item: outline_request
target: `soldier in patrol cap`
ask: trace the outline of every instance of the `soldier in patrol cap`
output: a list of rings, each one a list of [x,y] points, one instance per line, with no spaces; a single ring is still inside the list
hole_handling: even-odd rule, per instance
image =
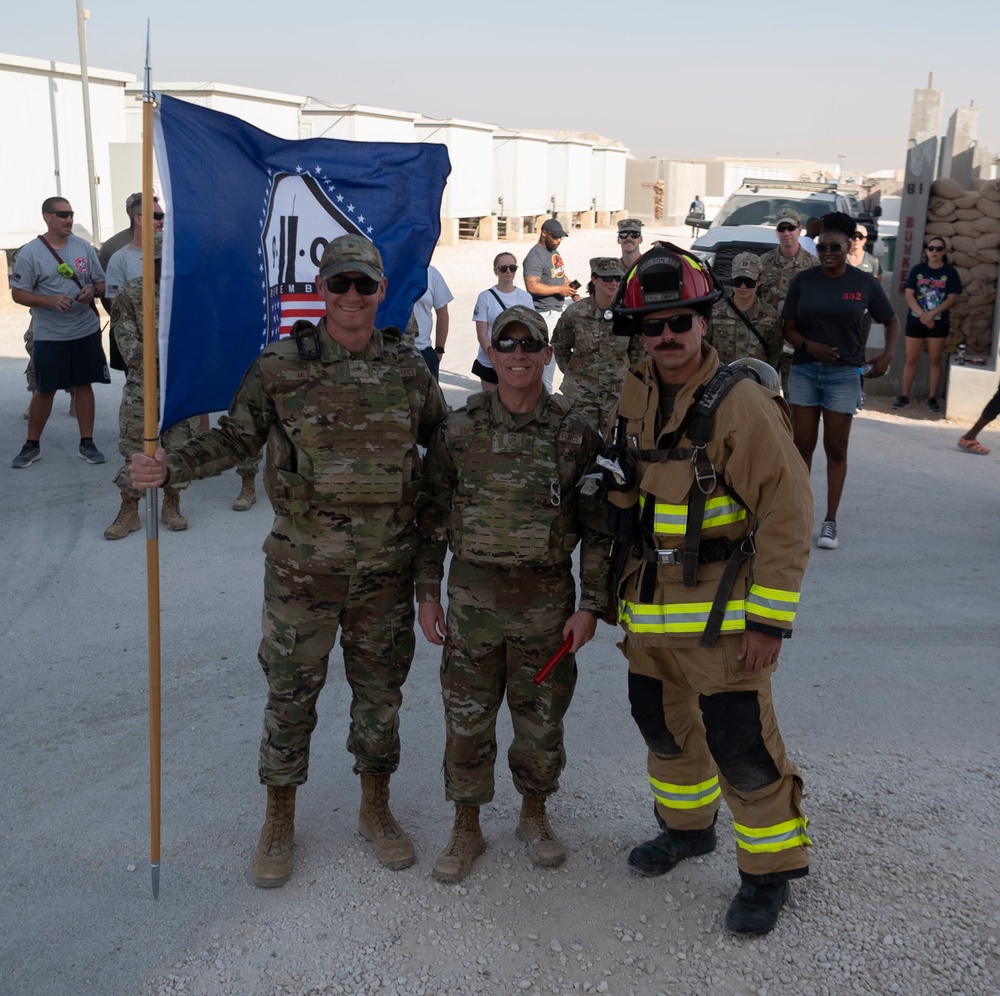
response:
[[[316,287],[327,309],[317,326],[298,321],[289,337],[268,345],[246,373],[227,417],[168,457],[161,448],[154,459],[140,454],[132,458],[133,484],[146,488],[212,476],[255,454],[266,443],[265,486],[276,516],[265,544],[263,635],[258,656],[269,685],[258,775],[267,788],[266,818],[250,867],[258,887],[282,886],[291,875],[296,788],[307,779],[310,736],[317,720],[316,706],[338,631],[352,697],[348,744],[363,789],[358,831],[373,843],[377,859],[389,869],[407,868],[415,860],[412,842],[389,811],[389,778],[399,764],[398,711],[414,648],[413,559],[417,546],[416,511],[420,487],[420,445],[426,445],[447,410],[443,397],[421,356],[402,343],[398,329],[376,330],[373,320],[387,287],[379,250],[361,235],[345,235],[330,242],[322,257]]]
[[[125,283],[115,294],[110,304],[113,337],[117,340],[126,371],[126,376],[119,413],[119,450],[125,461],[114,480],[120,491],[121,505],[114,522],[105,529],[104,535],[107,540],[119,540],[142,527],[138,507],[142,493],[132,485],[128,463],[132,454],[143,452],[145,433],[143,339],[143,280],[141,276]],[[180,491],[188,486],[186,482],[164,489],[161,519],[170,531],[183,531],[189,525],[180,510]],[[198,418],[188,418],[170,427],[161,436],[161,445],[171,453],[198,433]],[[154,329],[158,324],[158,298],[163,236],[161,231],[153,235],[155,292],[154,297]]]
[[[759,257],[749,251],[734,256],[731,273],[731,291],[714,304],[707,341],[716,348],[722,363],[727,364],[739,358],[750,357],[763,360],[775,368],[779,366],[783,345],[782,324],[778,312],[757,298],[757,288],[761,273]]]
[[[552,337],[552,344],[556,361],[564,376],[560,391],[573,402],[573,407],[602,431],[617,400],[621,385],[628,367],[643,356],[641,343],[637,337],[618,336],[612,333],[613,317],[612,307],[624,272],[621,260],[614,257],[597,257],[590,260],[591,279],[587,286],[588,296],[570,306],[559,319]]]
[[[626,274],[641,254],[642,232],[642,223],[639,219],[627,218],[617,222],[618,234],[618,241],[622,252],[621,261]]]
[[[541,374],[551,354],[545,320],[530,308],[515,306],[502,312],[493,325],[489,357],[498,376],[498,390],[475,394],[439,428],[429,448],[425,467],[426,499],[419,517],[425,541],[417,566],[418,623],[428,641],[444,647],[441,676],[446,723],[445,796],[456,805],[451,840],[434,865],[433,876],[441,882],[462,881],[486,846],[479,822],[480,807],[493,800],[497,713],[506,694],[515,734],[507,758],[522,805],[516,833],[537,866],[554,867],[564,862],[565,850],[546,815],[546,798],[555,792],[566,761],[562,724],[577,680],[573,654],[593,637],[597,620],[608,610],[608,541],[603,534],[604,514],[596,495],[580,495],[581,482],[602,448],[599,434],[559,395],[548,395]],[[570,654],[540,686],[533,683],[533,676],[566,639],[571,639]],[[441,604],[440,587],[447,546],[453,553],[449,575],[447,620]],[[581,597],[576,606],[571,556],[581,540]]]

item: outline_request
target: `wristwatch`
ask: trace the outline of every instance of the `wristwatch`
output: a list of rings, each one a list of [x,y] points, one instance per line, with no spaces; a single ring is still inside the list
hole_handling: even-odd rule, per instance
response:
[[[439,355],[444,355],[446,349],[442,346],[438,346],[433,350]]]

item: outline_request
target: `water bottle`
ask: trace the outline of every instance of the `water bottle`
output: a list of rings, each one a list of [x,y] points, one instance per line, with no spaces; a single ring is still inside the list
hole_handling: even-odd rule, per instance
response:
[[[966,361],[966,348],[964,343],[961,343],[958,348],[957,363],[960,365],[965,365]]]
[[[873,368],[873,362],[865,362],[859,369],[861,376],[866,376],[870,373]]]

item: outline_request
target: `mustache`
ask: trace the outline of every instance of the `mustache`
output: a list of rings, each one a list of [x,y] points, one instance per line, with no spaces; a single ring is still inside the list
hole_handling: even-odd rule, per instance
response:
[[[683,348],[679,342],[674,341],[669,343],[661,343],[654,347],[654,351],[675,351]]]

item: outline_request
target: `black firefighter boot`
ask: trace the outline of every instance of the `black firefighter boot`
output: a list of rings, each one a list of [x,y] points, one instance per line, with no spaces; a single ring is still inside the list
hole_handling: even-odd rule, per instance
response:
[[[725,921],[727,929],[736,935],[758,936],[770,933],[776,924],[780,911],[790,894],[790,886],[788,881],[775,875],[746,877],[741,874],[742,883],[728,910]]]
[[[651,877],[667,873],[681,861],[687,858],[709,854],[716,849],[715,818],[709,828],[694,830],[672,830],[666,827],[657,809],[655,810],[658,823],[665,828],[663,832],[651,840],[637,846],[629,853],[628,862],[631,869],[638,874]]]

